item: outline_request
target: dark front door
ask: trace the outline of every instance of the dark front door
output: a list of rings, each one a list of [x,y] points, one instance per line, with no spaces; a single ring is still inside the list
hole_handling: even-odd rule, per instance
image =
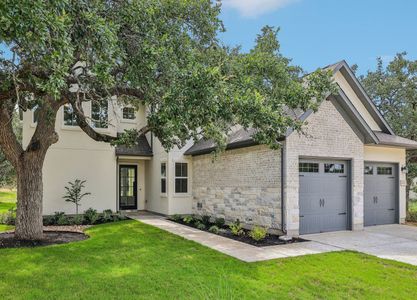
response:
[[[133,209],[137,209],[137,165],[120,165],[119,168],[119,210]]]

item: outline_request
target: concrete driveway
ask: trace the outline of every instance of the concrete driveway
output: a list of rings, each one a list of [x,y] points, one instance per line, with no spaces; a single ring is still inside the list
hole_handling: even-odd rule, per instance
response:
[[[326,245],[336,247],[341,249],[358,251],[386,259],[390,259],[415,265],[417,265],[417,227],[404,225],[392,224],[394,225],[386,225],[366,227],[364,231],[342,231],[316,234],[304,235],[301,237],[303,238]]]

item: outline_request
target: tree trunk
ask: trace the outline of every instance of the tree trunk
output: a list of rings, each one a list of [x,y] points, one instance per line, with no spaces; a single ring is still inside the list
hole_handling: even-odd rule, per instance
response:
[[[33,153],[25,153],[19,162],[19,165],[17,171],[17,212],[15,233],[17,238],[24,240],[42,240],[43,234],[42,202],[43,196],[42,167],[43,166],[44,156]]]

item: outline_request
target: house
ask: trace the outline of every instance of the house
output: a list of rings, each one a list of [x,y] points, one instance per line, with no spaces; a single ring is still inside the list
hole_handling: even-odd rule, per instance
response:
[[[132,148],[116,147],[93,141],[76,126],[76,122],[69,107],[62,107],[56,121],[56,129],[60,137],[59,142],[51,147],[47,154],[43,172],[44,191],[43,214],[51,214],[58,210],[73,214],[74,207],[62,199],[65,184],[78,178],[87,180],[86,190],[93,194],[83,201],[81,209],[146,210],[166,215],[197,213],[234,220],[238,219],[248,225],[256,224],[283,231],[290,235],[341,230],[362,230],[364,226],[405,222],[406,149],[417,149],[417,142],[397,136],[369,98],[347,64],[343,61],[327,67],[334,71],[334,79],[338,86],[338,93],[324,100],[316,113],[309,111],[291,112],[294,116],[306,121],[305,134],[289,131],[282,139],[281,150],[272,150],[266,146],[256,144],[251,137],[253,131],[237,128],[229,136],[227,151],[215,159],[211,153],[215,145],[210,141],[189,142],[184,148],[165,151],[158,140],[150,134],[140,138],[137,146]],[[84,103],[84,111],[91,112],[92,125],[98,130],[114,136],[125,129],[142,127],[146,122],[146,107],[136,110],[131,107],[117,107],[113,101],[100,104]],[[26,145],[36,126],[36,112],[25,112],[24,117],[23,141]]]

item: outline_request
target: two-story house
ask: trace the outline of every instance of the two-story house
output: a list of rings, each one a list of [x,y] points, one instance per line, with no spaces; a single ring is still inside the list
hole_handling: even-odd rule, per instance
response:
[[[332,69],[340,92],[325,99],[316,113],[310,111],[294,113],[294,117],[307,121],[304,135],[289,131],[282,139],[282,149],[272,150],[265,146],[256,144],[251,137],[252,130],[237,129],[230,134],[227,150],[216,159],[211,155],[215,145],[210,141],[191,142],[182,149],[174,149],[167,152],[152,134],[148,134],[140,139],[138,145],[132,148],[113,147],[108,144],[93,141],[77,127],[76,121],[70,107],[64,106],[59,110],[56,122],[56,130],[60,138],[47,153],[43,173],[44,190],[43,209],[44,214],[51,214],[57,211],[74,213],[74,207],[62,199],[67,182],[76,179],[87,180],[86,190],[92,194],[82,201],[82,210],[92,207],[100,211],[105,209],[120,210],[145,210],[167,215],[198,213],[234,220],[239,219],[248,225],[256,224],[283,231],[291,235],[338,230],[361,230],[364,226],[405,222],[406,149],[417,149],[417,142],[397,136],[369,98],[347,64],[343,61],[328,67]],[[146,124],[145,106],[137,110],[130,107],[118,107],[114,101],[99,103],[84,103],[84,111],[90,113],[91,123],[96,130],[115,136],[126,129],[139,128]],[[36,110],[24,113],[23,145],[27,145],[36,125]]]

